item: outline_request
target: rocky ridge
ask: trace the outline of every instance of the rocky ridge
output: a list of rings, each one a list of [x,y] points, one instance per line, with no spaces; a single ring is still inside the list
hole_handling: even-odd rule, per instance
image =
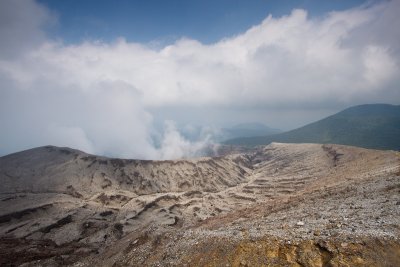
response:
[[[362,266],[377,263],[387,266],[396,266],[400,258],[400,168],[398,152],[372,150],[336,145],[272,143],[253,152],[210,158],[168,161],[152,161],[113,159],[91,155],[67,148],[43,147],[10,155],[0,158],[0,265],[48,266],[61,265],[88,266],[264,266]]]

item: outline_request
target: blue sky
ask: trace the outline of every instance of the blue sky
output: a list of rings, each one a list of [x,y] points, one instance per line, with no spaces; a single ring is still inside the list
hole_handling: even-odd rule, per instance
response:
[[[366,3],[366,0],[283,0],[279,1],[265,0],[206,0],[200,1],[186,0],[141,0],[117,0],[113,1],[95,0],[69,0],[65,1],[55,0],[40,0],[39,2],[45,5],[55,13],[58,19],[58,23],[50,28],[50,32],[53,37],[57,37],[68,43],[78,43],[84,40],[99,40],[108,42],[122,36],[128,41],[147,43],[151,42],[170,43],[182,37],[189,37],[205,43],[215,42],[225,37],[229,37],[245,31],[252,26],[258,24],[270,13],[275,17],[289,14],[293,8],[301,8],[307,10],[310,16],[321,16],[327,12],[348,9]]]

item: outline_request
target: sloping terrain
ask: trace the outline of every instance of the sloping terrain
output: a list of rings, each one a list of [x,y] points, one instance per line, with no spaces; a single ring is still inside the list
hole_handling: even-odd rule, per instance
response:
[[[44,147],[0,157],[0,265],[49,266],[67,265],[80,266],[366,266],[398,266],[400,262],[400,158],[398,152],[371,150],[338,145],[300,144],[273,143],[254,152],[214,158],[168,161],[149,161],[112,159],[90,155],[69,148]]]
[[[331,143],[356,146],[367,148],[400,150],[400,106],[384,104],[372,104],[368,105],[362,105],[349,108],[338,113],[321,120],[287,132],[273,135],[232,139],[225,142],[225,144],[246,145],[254,146],[255,145],[265,145],[274,142],[297,143],[320,143],[322,144]]]

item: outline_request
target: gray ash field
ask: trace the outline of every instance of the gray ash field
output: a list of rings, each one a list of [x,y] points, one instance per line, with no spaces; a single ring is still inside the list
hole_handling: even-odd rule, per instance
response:
[[[67,148],[42,147],[13,154],[0,158],[0,266],[7,266],[276,266],[395,266],[400,264],[400,158],[399,152],[372,150],[340,145],[292,144],[273,143],[256,151],[211,158],[199,158],[186,160],[158,161],[125,160],[100,157]]]

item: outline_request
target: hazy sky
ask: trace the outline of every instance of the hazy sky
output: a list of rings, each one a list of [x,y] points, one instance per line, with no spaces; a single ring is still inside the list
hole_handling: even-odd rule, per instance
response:
[[[385,103],[400,104],[400,18],[400,1],[237,1],[110,1],[0,0],[0,155],[46,144],[74,147],[91,153],[133,158],[172,158],[190,154],[209,140],[210,135],[204,134],[204,139],[194,143],[183,139],[175,126],[203,125],[207,129],[247,122],[261,122],[275,128],[290,129],[316,120],[353,105],[367,103]],[[157,135],[158,124],[166,125],[160,148],[153,145],[152,136]]]
[[[365,0],[337,0],[333,1],[287,0],[272,1],[268,0],[195,0],[170,0],[166,1],[158,0],[118,0],[114,1],[94,0],[86,0],[82,1],[76,0],[63,1],[57,0],[38,0],[52,10],[58,21],[56,27],[48,28],[47,32],[53,37],[60,37],[64,43],[77,43],[87,40],[93,40],[112,41],[119,37],[123,37],[130,42],[137,42],[156,45],[171,43],[183,37],[194,39],[207,44],[220,41],[223,37],[231,37],[246,31],[252,26],[259,24],[269,14],[278,17],[289,14],[295,8],[306,9],[309,15],[316,16],[322,15],[326,12],[348,9],[365,3]]]

